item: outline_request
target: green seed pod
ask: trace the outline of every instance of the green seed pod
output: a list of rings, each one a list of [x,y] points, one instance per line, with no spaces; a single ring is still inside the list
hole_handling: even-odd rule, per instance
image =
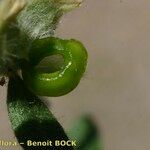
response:
[[[87,63],[87,54],[86,50],[83,45],[79,42],[75,40],[63,40],[56,38],[54,38],[50,37],[52,38],[39,39],[34,41],[30,49],[29,60],[30,64],[23,71],[22,76],[23,74],[23,79],[24,81],[31,90],[38,95],[45,96],[60,96],[68,93],[74,89],[78,84],[85,71],[85,70]],[[60,70],[50,73],[44,72],[44,73],[37,70],[36,67],[42,59],[48,56],[54,55],[58,54],[62,56],[64,60],[64,62],[60,69]]]

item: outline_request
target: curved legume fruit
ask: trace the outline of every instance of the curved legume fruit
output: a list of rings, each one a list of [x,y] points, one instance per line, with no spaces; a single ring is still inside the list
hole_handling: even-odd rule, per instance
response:
[[[27,68],[22,71],[23,79],[28,86],[32,91],[38,95],[45,96],[60,96],[66,94],[74,89],[78,84],[85,71],[85,70],[87,63],[87,54],[86,50],[82,44],[78,41],[74,40],[64,40],[52,37],[51,38],[47,38],[35,40],[31,46],[30,52],[29,55],[29,60],[30,66],[26,67]],[[64,62],[60,70],[50,73],[44,72],[44,73],[37,70],[36,67],[42,59],[48,56],[55,55],[57,54],[62,55],[64,60]]]

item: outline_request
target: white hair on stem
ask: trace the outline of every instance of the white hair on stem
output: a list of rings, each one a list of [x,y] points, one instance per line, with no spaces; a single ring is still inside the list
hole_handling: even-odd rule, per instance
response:
[[[62,5],[61,8],[61,9],[65,11],[69,11],[75,8],[75,7],[79,7],[83,1],[84,0],[54,0],[56,1]]]

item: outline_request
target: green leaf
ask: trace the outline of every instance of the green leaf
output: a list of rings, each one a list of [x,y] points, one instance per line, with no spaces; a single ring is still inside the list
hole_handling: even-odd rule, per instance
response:
[[[21,12],[17,19],[18,25],[19,23],[19,28],[24,32],[32,39],[36,38],[49,37],[54,34],[54,30],[55,30],[61,16],[66,12],[78,6],[79,6],[82,1],[80,0],[28,0],[28,3],[24,10]]]
[[[100,139],[97,128],[92,118],[87,115],[88,116],[84,116],[79,119],[73,126],[69,131],[68,129],[67,135],[68,135],[70,139],[75,140],[77,141],[77,145],[76,150],[102,150],[101,146],[103,146],[100,143]]]
[[[91,141],[90,141],[85,144],[82,148],[76,149],[79,150],[103,150],[101,141],[100,140],[98,137],[93,138]]]
[[[65,146],[63,147],[56,147],[54,146],[55,140],[68,140],[68,138],[65,133],[62,127],[58,122],[51,112],[48,109],[42,101],[28,90],[21,79],[17,76],[13,77],[11,77],[9,82],[8,89],[7,105],[8,105],[9,116],[11,121],[12,127],[14,131],[19,143],[25,143],[21,145],[25,150],[33,150],[31,149],[40,150],[70,150],[74,150],[72,149],[74,148]],[[36,141],[36,142],[40,141],[40,142],[49,140],[53,142],[53,146],[44,147],[40,147],[28,146],[27,143],[28,140]]]

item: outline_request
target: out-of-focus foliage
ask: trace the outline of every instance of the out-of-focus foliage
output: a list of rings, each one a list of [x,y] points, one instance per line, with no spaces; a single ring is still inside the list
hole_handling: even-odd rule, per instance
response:
[[[102,150],[101,138],[97,127],[96,124],[90,116],[87,115],[82,117],[76,122],[75,123],[72,128],[69,129],[67,133],[70,139],[78,141],[77,142],[77,147],[74,148],[77,150]]]

